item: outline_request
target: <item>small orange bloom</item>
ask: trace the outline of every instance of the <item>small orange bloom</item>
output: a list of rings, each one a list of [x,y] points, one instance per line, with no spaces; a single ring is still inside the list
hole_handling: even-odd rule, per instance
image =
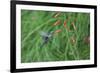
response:
[[[75,25],[73,21],[71,24],[73,26],[74,30],[77,30]]]
[[[55,18],[59,16],[60,14],[60,12],[59,12],[55,14],[54,17]]]
[[[60,22],[62,21],[58,20],[53,24],[55,26],[60,24]]]
[[[59,29],[54,32],[54,33],[58,33],[62,31],[63,30]]]
[[[65,19],[64,23],[64,27],[69,31],[71,30],[67,27],[67,23]]]
[[[65,29],[66,28],[66,24],[67,24],[65,19],[64,24]]]
[[[76,39],[73,35],[70,39],[70,41],[73,45],[74,44],[76,43]]]

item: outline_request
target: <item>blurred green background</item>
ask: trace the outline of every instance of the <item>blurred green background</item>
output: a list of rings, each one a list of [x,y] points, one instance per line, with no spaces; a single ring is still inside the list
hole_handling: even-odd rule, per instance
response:
[[[63,61],[80,60],[85,60],[90,59],[90,45],[89,41],[90,33],[90,14],[88,13],[69,12],[60,12],[46,11],[28,10],[21,10],[21,61],[22,63],[39,62],[56,61]],[[43,36],[41,36],[41,31],[43,31],[45,33],[56,32],[54,33],[53,33],[52,37],[50,37],[48,41],[41,47],[44,41]]]

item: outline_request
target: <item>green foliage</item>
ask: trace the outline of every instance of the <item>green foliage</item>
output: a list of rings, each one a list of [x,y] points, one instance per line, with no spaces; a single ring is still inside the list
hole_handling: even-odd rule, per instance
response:
[[[43,11],[39,11],[25,10],[21,10],[21,62],[38,62],[53,61],[57,61],[74,60],[85,60],[90,59],[90,43],[85,43],[87,42],[83,39],[86,38],[88,36],[90,36],[90,15],[89,13],[65,12],[60,12],[59,16],[57,17],[55,17],[53,16],[59,12]],[[52,36],[47,43],[42,46],[44,47],[40,47],[44,40],[43,39],[40,34],[41,31],[48,32],[55,31],[57,30],[61,30],[61,32],[57,33]],[[64,21],[67,20],[66,23],[67,27],[72,31],[70,31],[64,27]],[[60,25],[54,25],[54,23],[58,20],[62,21],[58,24]],[[74,20],[74,24],[77,29],[75,30],[73,26],[71,25]],[[72,38],[73,36],[73,40]]]

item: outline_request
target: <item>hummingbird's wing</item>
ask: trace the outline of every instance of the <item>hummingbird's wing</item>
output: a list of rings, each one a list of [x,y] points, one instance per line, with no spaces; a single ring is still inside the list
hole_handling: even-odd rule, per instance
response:
[[[51,34],[50,34],[46,32],[41,31],[40,34],[42,37],[51,37]]]
[[[47,37],[47,33],[46,33],[42,31],[41,30],[40,35],[45,37],[46,35]]]

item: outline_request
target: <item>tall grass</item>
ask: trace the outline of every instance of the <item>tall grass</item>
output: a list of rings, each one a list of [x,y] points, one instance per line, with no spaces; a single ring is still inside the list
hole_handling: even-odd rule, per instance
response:
[[[39,11],[25,10],[21,10],[21,62],[25,63],[28,62],[39,62],[56,61],[63,61],[80,60],[85,60],[90,59],[90,44],[87,38],[89,38],[90,34],[90,14],[88,13],[69,12],[63,12]],[[43,38],[40,34],[41,31],[46,32],[55,32],[52,36],[48,41],[48,42],[41,47],[40,47],[43,42],[44,42]],[[60,30],[60,32],[57,32],[58,31],[56,30]],[[58,21],[59,21],[59,23],[55,23]]]

